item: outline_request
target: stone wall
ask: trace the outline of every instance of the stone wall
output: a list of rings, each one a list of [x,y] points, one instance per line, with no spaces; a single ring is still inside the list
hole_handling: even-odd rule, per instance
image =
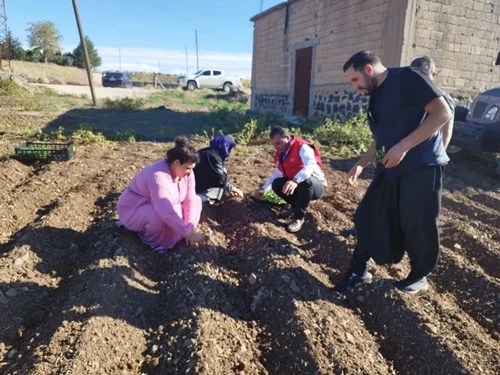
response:
[[[404,50],[405,57],[403,63],[409,64],[414,56],[428,55],[435,60],[438,74],[436,81],[437,85],[447,91],[455,97],[473,98],[480,92],[491,88],[500,86],[500,66],[494,65],[500,50],[500,0],[411,0],[415,2],[413,18],[409,18],[407,22],[413,25],[415,32],[412,38],[405,43]]]
[[[317,93],[314,95],[313,110],[312,117],[331,117],[340,119],[344,119],[352,117],[358,114],[362,108],[366,112],[369,97],[363,94],[344,90],[342,91],[338,91]]]

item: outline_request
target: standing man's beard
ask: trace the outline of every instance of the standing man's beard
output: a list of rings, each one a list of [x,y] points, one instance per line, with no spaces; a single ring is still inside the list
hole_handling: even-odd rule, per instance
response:
[[[371,95],[375,92],[378,87],[378,85],[376,77],[372,77],[368,76],[364,71],[363,73],[366,83],[366,90],[365,94],[367,95]]]

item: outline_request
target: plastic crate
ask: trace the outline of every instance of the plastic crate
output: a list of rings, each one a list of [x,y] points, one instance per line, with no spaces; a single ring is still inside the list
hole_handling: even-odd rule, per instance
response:
[[[24,162],[39,162],[62,161],[67,161],[73,158],[76,150],[76,147],[73,142],[63,143],[35,142],[26,142],[15,148],[15,158]]]

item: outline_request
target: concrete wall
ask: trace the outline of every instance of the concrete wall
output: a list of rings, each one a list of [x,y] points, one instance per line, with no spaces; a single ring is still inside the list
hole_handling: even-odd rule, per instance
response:
[[[494,66],[500,49],[500,0],[412,0],[414,4],[414,13],[407,20],[408,24],[413,24],[415,32],[404,44],[403,63],[410,63],[413,57],[423,55],[431,56],[436,62],[438,75],[436,79],[436,83],[455,97],[475,97],[478,92],[494,87],[500,86],[500,66]]]
[[[286,6],[280,5],[264,16],[256,20],[254,26],[253,62],[252,63],[252,80],[251,84],[252,90],[252,109],[274,112],[279,114],[287,112],[291,106],[290,101],[288,64],[289,64],[286,44],[285,23],[287,9]]]

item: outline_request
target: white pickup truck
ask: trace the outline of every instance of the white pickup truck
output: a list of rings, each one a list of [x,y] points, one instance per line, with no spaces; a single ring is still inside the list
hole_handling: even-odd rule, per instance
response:
[[[242,88],[242,83],[240,78],[236,76],[225,75],[222,70],[210,69],[206,70],[200,70],[196,73],[185,76],[179,76],[177,82],[182,87],[190,91],[202,88],[207,88],[217,90],[223,89],[226,92],[230,92],[231,86],[239,88]]]

